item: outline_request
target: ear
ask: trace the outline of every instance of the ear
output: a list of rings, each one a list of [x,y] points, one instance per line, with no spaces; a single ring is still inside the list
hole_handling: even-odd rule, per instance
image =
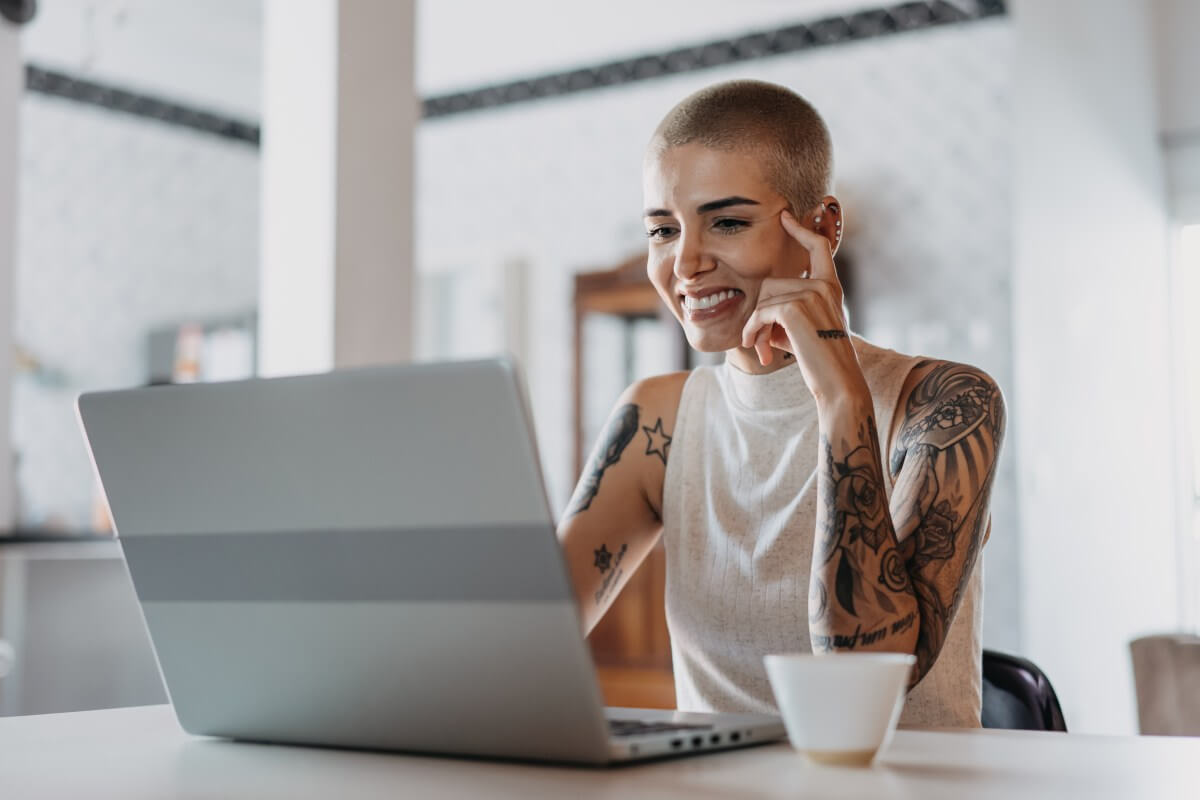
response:
[[[835,196],[826,195],[818,206],[814,209],[806,223],[811,221],[814,230],[827,238],[830,242],[831,251],[835,256],[843,238],[843,232],[845,228],[843,207],[841,203]]]

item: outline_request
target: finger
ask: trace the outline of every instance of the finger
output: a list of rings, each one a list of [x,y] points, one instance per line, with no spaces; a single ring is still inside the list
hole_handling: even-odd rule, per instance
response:
[[[781,224],[788,233],[808,251],[810,259],[810,273],[812,278],[829,281],[834,283],[838,283],[830,242],[824,235],[808,229],[799,223],[788,211],[784,210],[780,214]]]
[[[742,330],[742,348],[757,348],[759,342],[769,342],[775,326],[775,314],[760,307],[754,309]]]
[[[760,361],[763,366],[768,366],[773,360],[773,349],[770,343],[771,336],[773,331],[774,323],[770,323],[762,328],[755,341],[754,347]]]
[[[833,285],[826,281],[814,280],[799,282],[799,290],[794,289],[787,293],[767,297],[759,301],[757,308],[762,309],[778,306],[793,304],[797,302],[817,302],[828,309],[829,313],[840,317],[842,299],[839,292],[840,287]],[[795,280],[790,284],[797,284]]]
[[[796,278],[778,278],[768,277],[761,281],[759,293],[759,302],[780,297],[789,296],[805,290],[807,286],[806,281]]]
[[[760,316],[760,312],[756,309],[751,315],[743,328],[741,340],[741,347],[746,348],[752,347],[756,344],[763,325]]]

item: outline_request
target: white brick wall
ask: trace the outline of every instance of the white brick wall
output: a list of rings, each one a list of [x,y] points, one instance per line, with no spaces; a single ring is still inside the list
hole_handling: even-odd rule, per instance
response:
[[[145,335],[152,326],[197,317],[205,318],[254,309],[257,292],[258,154],[251,146],[57,99],[27,94],[21,106],[16,342],[65,379],[57,386],[20,374],[14,380],[14,444],[21,456],[18,480],[26,525],[58,522],[77,529],[89,526],[92,491],[91,467],[73,414],[74,397],[81,391],[145,383]]]

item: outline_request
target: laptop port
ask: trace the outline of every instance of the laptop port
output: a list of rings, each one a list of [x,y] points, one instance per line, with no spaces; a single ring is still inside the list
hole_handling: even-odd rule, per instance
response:
[[[677,749],[681,748],[683,743],[681,739],[671,739],[671,745],[672,749]]]
[[[715,745],[720,743],[721,738],[719,734],[713,734],[710,738],[710,743]]]
[[[741,736],[740,732],[734,732],[730,734],[730,741],[735,743],[740,741]]]
[[[693,747],[700,747],[703,743],[703,736],[694,736],[691,741]]]

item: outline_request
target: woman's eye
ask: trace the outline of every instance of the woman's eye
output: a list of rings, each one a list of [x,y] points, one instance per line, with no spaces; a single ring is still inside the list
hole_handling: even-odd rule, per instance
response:
[[[651,239],[663,239],[667,238],[675,233],[676,229],[670,226],[657,226],[647,231],[647,237]]]
[[[730,234],[738,232],[748,226],[747,222],[743,220],[722,218],[717,220],[713,224],[714,229],[723,234]]]

